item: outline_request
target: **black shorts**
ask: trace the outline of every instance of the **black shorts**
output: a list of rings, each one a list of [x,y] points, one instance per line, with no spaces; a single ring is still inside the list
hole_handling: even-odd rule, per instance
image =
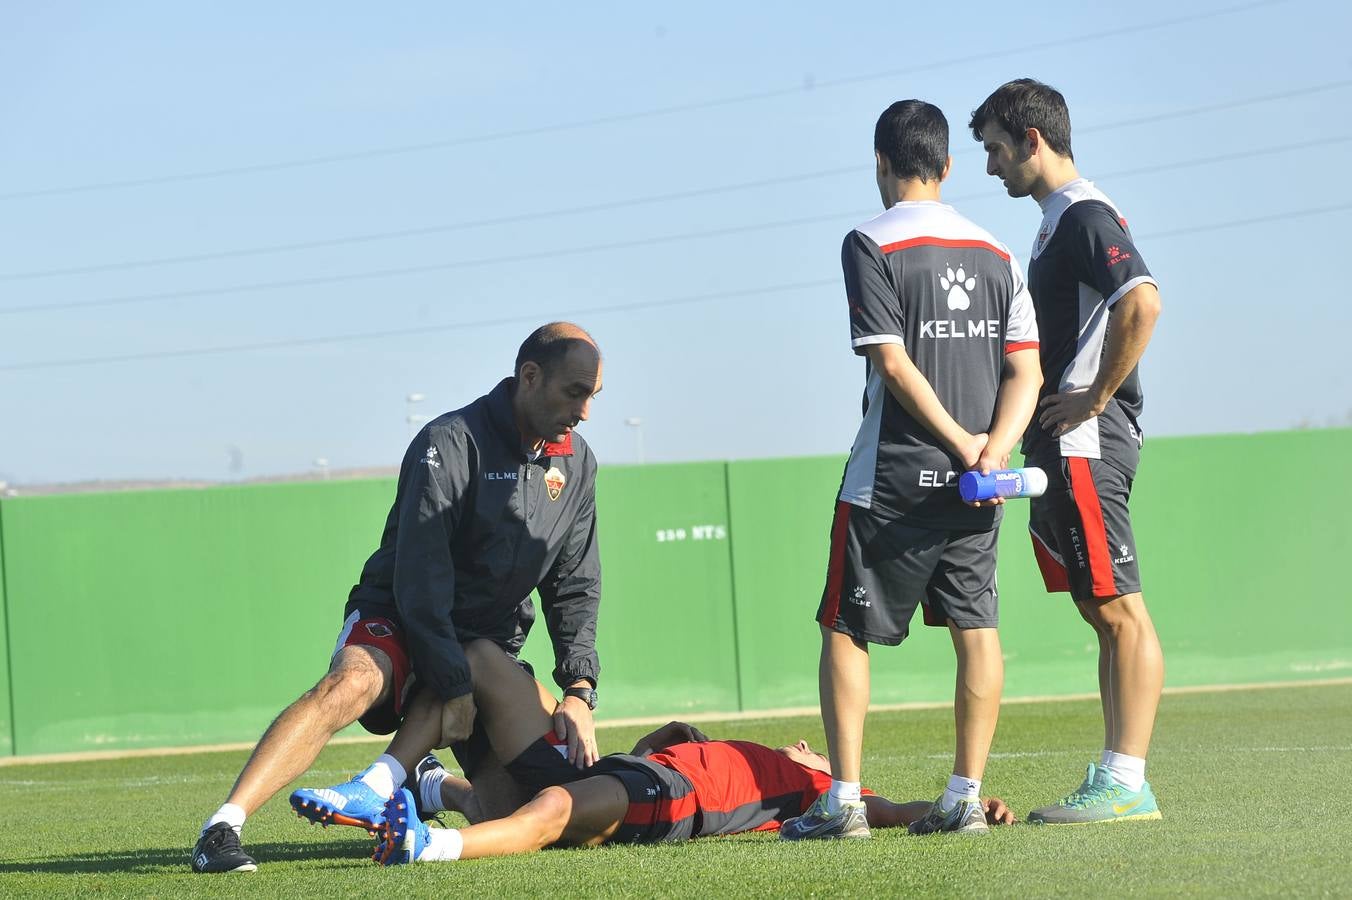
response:
[[[1029,526],[1035,554],[1048,592],[1070,592],[1075,601],[1114,597],[1142,590],[1128,506],[1133,479],[1106,461],[1071,456],[1043,467],[1049,477],[1046,494],[1032,500]]]
[[[992,628],[998,625],[998,597],[996,585],[997,528],[986,531],[935,530],[906,524],[904,520],[884,520],[869,510],[841,501],[836,506],[826,584],[816,618],[820,625],[871,643],[897,645],[909,634],[909,624],[917,607],[923,602],[925,624],[944,627],[950,622],[960,629]]]
[[[631,754],[612,754],[602,758],[586,772],[587,776],[606,775],[618,778],[624,785],[629,798],[629,805],[622,823],[606,843],[657,843],[689,840],[696,831],[697,810],[692,783],[684,776],[676,771]]]
[[[589,770],[580,770],[566,759],[567,744],[558,742],[552,731],[535,740],[517,758],[502,762],[503,769],[524,791],[527,797],[533,796],[544,788],[569,783],[592,774]],[[450,748],[467,779],[473,781],[492,750],[481,718],[477,718],[468,740],[455,743]]]

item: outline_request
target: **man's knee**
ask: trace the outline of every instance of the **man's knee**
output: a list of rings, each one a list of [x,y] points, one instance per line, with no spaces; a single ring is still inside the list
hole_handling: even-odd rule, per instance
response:
[[[839,653],[849,653],[851,649],[868,652],[868,643],[862,639],[856,638],[832,628],[819,624],[822,637],[822,649],[824,654]]]
[[[1119,596],[1091,604],[1079,604],[1084,612],[1084,607],[1092,606],[1093,624],[1112,640],[1125,635],[1141,634],[1153,626],[1142,596],[1139,592]]]
[[[572,795],[563,787],[553,786],[542,790],[521,810],[522,814],[528,816],[538,847],[545,847],[561,841],[572,813],[573,803]]]
[[[377,648],[357,645],[343,648],[334,658],[328,672],[303,696],[320,704],[324,709],[337,713],[355,712],[354,718],[383,698],[390,689],[394,669],[388,656]]]

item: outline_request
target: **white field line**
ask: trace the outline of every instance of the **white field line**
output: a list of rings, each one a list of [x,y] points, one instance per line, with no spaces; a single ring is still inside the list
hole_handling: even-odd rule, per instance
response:
[[[236,742],[210,745],[122,750],[95,751],[0,757],[0,768],[21,765],[183,755],[212,752],[251,750],[256,742]],[[688,722],[738,722],[801,716],[817,716],[821,713],[816,705],[730,712],[673,713],[669,715],[606,719],[597,722],[601,727],[625,727],[662,724],[675,718]],[[1328,687],[1352,684],[1352,676],[1327,679],[1173,687],[1164,689],[1165,695],[1176,695],[1316,687]],[[1095,693],[1018,697],[1002,699],[1002,705],[1098,700],[1099,694]],[[895,704],[871,704],[870,712],[908,711],[951,708],[952,702],[911,702]],[[389,743],[386,736],[335,737],[329,744]]]

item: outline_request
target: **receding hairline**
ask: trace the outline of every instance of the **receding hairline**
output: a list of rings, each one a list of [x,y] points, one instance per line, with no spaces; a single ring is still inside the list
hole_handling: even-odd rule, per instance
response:
[[[540,339],[546,342],[550,342],[562,340],[579,340],[583,341],[599,351],[599,347],[593,337],[584,329],[573,323],[561,321],[546,324],[537,330],[536,335]]]
[[[518,351],[514,372],[519,375],[524,362],[534,362],[547,373],[575,351],[585,347],[600,363],[601,355],[597,342],[586,330],[571,322],[557,321],[541,326],[529,335]]]

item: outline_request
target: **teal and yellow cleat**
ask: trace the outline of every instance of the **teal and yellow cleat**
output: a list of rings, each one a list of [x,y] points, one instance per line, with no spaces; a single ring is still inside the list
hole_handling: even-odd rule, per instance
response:
[[[780,828],[780,836],[783,840],[828,839],[864,839],[872,837],[868,824],[865,805],[862,801],[846,802],[837,813],[827,812],[827,794],[823,793],[802,815],[784,821]]]
[[[384,866],[408,864],[416,861],[429,842],[429,828],[418,817],[413,795],[407,788],[401,788],[385,805],[383,811],[383,823],[372,859]]]
[[[386,798],[382,798],[370,787],[359,779],[360,775],[352,780],[329,788],[295,790],[290,796],[290,804],[299,816],[317,824],[327,826],[331,824],[345,825],[363,828],[374,835],[384,821],[384,809]]]
[[[1090,764],[1085,781],[1076,791],[1054,804],[1032,810],[1027,817],[1029,824],[1074,825],[1143,820],[1160,820],[1162,816],[1149,783],[1143,783],[1141,791],[1133,791],[1115,781],[1107,769]]]

